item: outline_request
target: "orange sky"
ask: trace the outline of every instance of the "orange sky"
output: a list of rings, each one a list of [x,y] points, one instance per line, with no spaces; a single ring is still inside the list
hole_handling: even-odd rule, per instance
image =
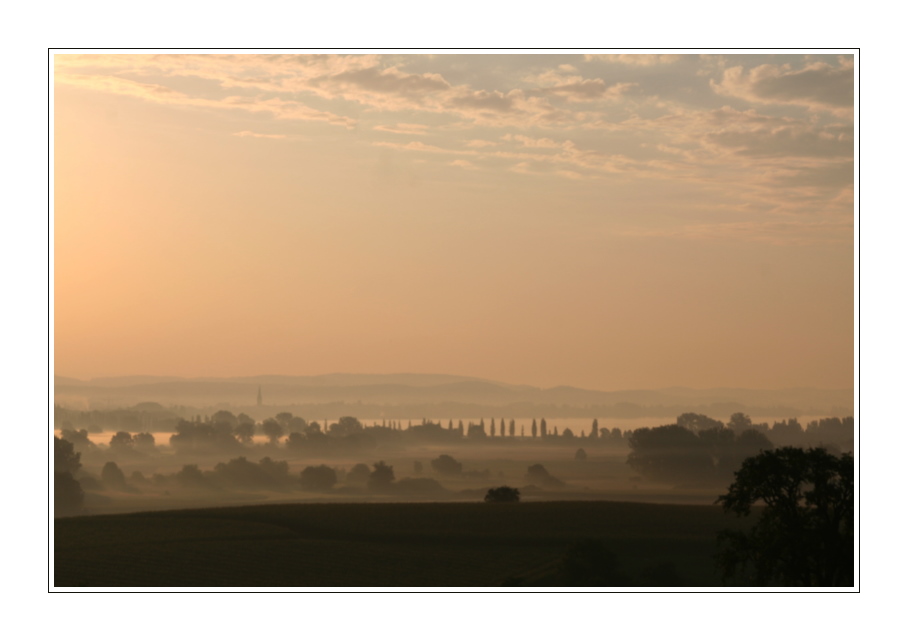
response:
[[[564,385],[603,389],[685,387],[852,387],[854,378],[853,58],[849,55],[434,55],[71,55],[55,55],[54,118],[54,373],[82,378],[134,374],[213,376],[347,372],[438,372],[544,386]]]

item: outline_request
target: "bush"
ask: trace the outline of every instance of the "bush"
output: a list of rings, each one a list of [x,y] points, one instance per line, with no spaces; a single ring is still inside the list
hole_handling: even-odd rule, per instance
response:
[[[519,502],[520,498],[520,492],[518,489],[507,486],[501,486],[501,487],[489,489],[484,499],[484,501],[488,503],[497,502]]]

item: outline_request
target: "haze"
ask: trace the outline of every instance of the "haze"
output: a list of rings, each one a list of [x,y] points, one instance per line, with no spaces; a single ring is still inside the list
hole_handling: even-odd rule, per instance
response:
[[[599,390],[667,387],[852,388],[854,377],[853,57],[836,55],[54,55],[54,373],[83,379],[130,374],[185,376],[315,375],[333,372],[440,372],[539,386],[569,385]]]

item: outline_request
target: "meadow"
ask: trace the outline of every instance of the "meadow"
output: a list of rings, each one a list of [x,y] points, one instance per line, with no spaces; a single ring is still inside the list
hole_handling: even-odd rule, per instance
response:
[[[276,504],[73,517],[54,520],[54,587],[166,588],[243,587],[309,590],[324,588],[470,588],[515,589],[565,586],[560,564],[571,544],[591,540],[601,541],[615,557],[625,578],[615,589],[692,587],[703,588],[723,586],[714,561],[718,530],[748,525],[711,505],[678,505],[601,501],[544,501],[489,505],[480,501],[465,503]]]

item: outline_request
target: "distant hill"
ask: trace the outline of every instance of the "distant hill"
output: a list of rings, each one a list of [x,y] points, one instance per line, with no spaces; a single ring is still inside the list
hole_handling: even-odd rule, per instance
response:
[[[86,381],[60,376],[55,377],[55,400],[65,406],[88,408],[130,407],[142,402],[157,402],[163,405],[199,408],[230,407],[242,409],[255,406],[260,386],[265,405],[276,412],[288,408],[317,406],[327,412],[337,410],[360,416],[379,416],[392,407],[398,415],[429,416],[476,416],[494,414],[518,417],[547,416],[675,416],[680,413],[693,411],[724,419],[734,412],[741,411],[757,416],[849,415],[853,413],[853,390],[824,390],[805,388],[758,390],[732,388],[696,389],[677,387],[654,390],[597,391],[565,386],[545,389],[459,376],[431,374],[330,374],[317,376],[283,376],[269,375],[228,378],[193,378],[138,376],[93,379]]]

